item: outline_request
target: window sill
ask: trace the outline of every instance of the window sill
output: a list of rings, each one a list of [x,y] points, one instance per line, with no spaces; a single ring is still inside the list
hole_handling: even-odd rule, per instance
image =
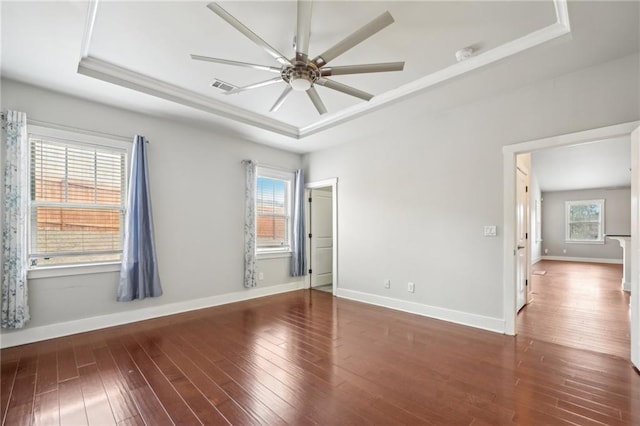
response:
[[[48,266],[31,269],[27,272],[28,279],[39,279],[57,277],[103,273],[119,272],[121,268],[121,262],[111,262],[109,263],[73,265],[53,266]]]
[[[280,252],[258,252],[257,254],[257,258],[258,260],[265,259],[284,258],[291,257],[292,253],[288,251],[284,252],[284,251]]]

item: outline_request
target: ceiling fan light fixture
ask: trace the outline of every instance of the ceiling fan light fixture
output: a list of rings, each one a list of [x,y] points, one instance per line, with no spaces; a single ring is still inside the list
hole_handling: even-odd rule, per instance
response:
[[[306,78],[303,76],[292,76],[292,78],[289,83],[293,90],[298,91],[307,91],[312,85],[311,81]]]
[[[282,72],[282,77],[285,82],[289,84],[292,89],[296,91],[306,91],[312,87],[314,82],[318,79],[320,75],[317,69],[314,68],[305,64],[296,64],[295,66],[289,67],[285,67]]]
[[[279,73],[279,77],[241,87],[237,87],[223,82],[214,82],[214,87],[218,87],[228,95],[283,82],[287,85],[270,110],[275,113],[292,91],[305,92],[319,113],[326,114],[327,110],[315,88],[316,84],[369,102],[373,95],[352,87],[327,78],[336,75],[341,75],[395,71],[403,71],[404,62],[363,64],[332,67],[324,67],[331,61],[393,23],[394,19],[388,11],[363,26],[330,48],[313,59],[309,60],[309,39],[311,31],[312,0],[297,0],[297,14],[296,31],[293,42],[296,57],[288,59],[215,2],[206,5],[209,9],[264,50],[281,64],[281,68],[192,54],[191,58],[195,60],[238,66]]]

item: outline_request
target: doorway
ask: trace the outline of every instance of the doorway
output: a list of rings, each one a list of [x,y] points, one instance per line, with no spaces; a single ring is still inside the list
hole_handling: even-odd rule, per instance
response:
[[[638,211],[638,195],[640,191],[640,177],[638,173],[640,165],[640,143],[637,129],[640,122],[632,122],[570,134],[504,146],[503,151],[504,212],[503,291],[503,299],[505,326],[505,334],[515,335],[517,331],[518,284],[517,249],[518,244],[517,227],[517,155],[549,148],[573,145],[618,137],[631,135],[632,159],[632,181],[631,185],[632,203],[632,242],[634,249],[632,260],[631,315],[631,360],[636,366],[640,366],[640,339],[638,333],[638,274],[640,263],[640,253],[637,242],[640,219]]]
[[[516,251],[517,288],[516,297],[516,308],[519,312],[528,302],[528,292],[530,276],[529,270],[530,262],[528,241],[529,231],[529,195],[528,191],[530,168],[530,154],[519,154],[516,161],[517,167],[516,173],[517,177],[516,190],[516,236],[517,240]]]
[[[307,242],[306,246],[308,271],[306,278],[307,288],[327,292],[335,296],[338,288],[337,249],[338,226],[337,221],[337,178],[306,184],[306,198]]]

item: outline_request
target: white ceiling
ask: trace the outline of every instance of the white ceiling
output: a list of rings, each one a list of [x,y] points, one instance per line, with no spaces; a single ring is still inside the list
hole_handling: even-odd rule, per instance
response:
[[[556,191],[601,188],[612,188],[631,187],[631,164],[630,137],[617,138],[571,146],[543,150],[532,153],[532,170],[537,178],[542,191]]]
[[[415,105],[426,111],[437,111],[638,52],[639,2],[566,2],[558,0],[494,2],[368,1],[315,1],[312,19],[310,53],[315,55],[388,9],[396,22],[336,59],[334,65],[395,61],[406,61],[405,72],[334,77],[341,81],[377,95],[369,103],[322,87],[317,88],[330,113],[320,117],[304,94],[293,93],[280,111],[272,115],[267,111],[283,87],[271,86],[227,97],[209,86],[213,76],[239,85],[272,77],[260,71],[189,60],[191,53],[278,66],[271,57],[205,7],[207,2],[121,2],[101,0],[94,12],[89,1],[2,2],[2,76],[89,99],[163,117],[170,117],[296,152],[309,152],[365,136],[393,123],[415,119]],[[221,5],[280,51],[293,55],[296,3],[292,1],[273,2],[222,1]],[[470,61],[455,63],[454,50],[471,45],[479,48]],[[94,77],[77,73],[82,56],[84,72]]]

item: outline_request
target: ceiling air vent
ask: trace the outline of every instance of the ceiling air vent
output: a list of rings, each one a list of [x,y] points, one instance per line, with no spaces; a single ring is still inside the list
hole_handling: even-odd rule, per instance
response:
[[[232,91],[234,89],[238,89],[236,88],[238,87],[233,85],[217,79],[214,79],[213,84],[212,82],[211,86],[219,89],[226,92]]]

